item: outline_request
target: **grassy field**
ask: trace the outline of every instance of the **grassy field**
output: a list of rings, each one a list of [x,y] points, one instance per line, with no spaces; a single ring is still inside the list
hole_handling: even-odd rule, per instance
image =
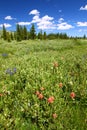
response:
[[[49,40],[43,41],[37,40],[31,41],[33,40],[19,42],[13,41],[9,43],[5,41],[1,40],[0,43],[0,130],[86,130],[87,128],[87,40]]]

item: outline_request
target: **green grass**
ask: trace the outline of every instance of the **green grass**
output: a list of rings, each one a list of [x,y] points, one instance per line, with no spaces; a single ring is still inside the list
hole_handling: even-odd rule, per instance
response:
[[[87,40],[49,40],[43,41],[37,40],[31,41],[33,40],[19,42],[13,41],[8,43],[2,40],[0,42],[0,130],[65,130],[86,130],[87,126]],[[38,91],[45,97],[39,100],[35,92]],[[52,104],[48,103],[48,98],[53,96],[54,100]],[[71,92],[75,92],[75,98],[72,99],[70,96]],[[53,116],[54,112],[57,116],[54,120]],[[62,87],[59,87],[59,83],[63,83]],[[43,86],[44,90],[41,89]]]

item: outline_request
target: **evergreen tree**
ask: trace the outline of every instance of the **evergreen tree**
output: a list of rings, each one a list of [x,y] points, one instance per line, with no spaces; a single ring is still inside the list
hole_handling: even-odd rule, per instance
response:
[[[14,39],[15,41],[16,39],[16,30],[13,35]]]
[[[11,40],[15,40],[14,39],[12,31],[10,35],[11,39]]]
[[[3,39],[6,40],[7,40],[7,32],[5,26],[3,24]]]
[[[16,31],[16,39],[17,41],[21,41],[22,39],[21,40],[22,35],[21,37],[21,31],[20,26],[21,25],[17,24]]]
[[[29,41],[30,37],[30,32],[27,32],[27,38]]]
[[[7,40],[9,42],[11,42],[11,36],[9,32],[6,32]]]
[[[28,35],[26,26],[24,26],[23,31],[23,40],[27,40],[28,39]]]
[[[83,39],[86,39],[86,35],[84,33]]]
[[[36,33],[35,35],[36,30],[35,32],[35,27],[33,23],[32,26],[30,29],[30,37],[31,39],[35,39],[36,37]]]
[[[47,36],[46,37],[46,32],[44,32],[43,37],[44,40],[46,40]]]
[[[38,34],[38,39],[42,40],[43,39],[42,30],[40,30],[40,32]]]
[[[24,40],[24,27],[20,26],[19,25],[20,32],[20,36],[21,40]]]

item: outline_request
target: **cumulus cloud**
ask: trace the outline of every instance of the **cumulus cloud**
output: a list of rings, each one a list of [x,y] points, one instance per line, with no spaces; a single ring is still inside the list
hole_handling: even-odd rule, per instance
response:
[[[50,29],[55,29],[55,25],[53,20],[54,18],[47,15],[43,16],[41,19],[40,17],[40,21],[37,23],[38,29],[43,29],[41,30]]]
[[[81,10],[87,10],[87,5],[83,6],[85,7],[81,6],[80,9]]]
[[[39,16],[35,15],[33,18],[32,22],[30,23],[36,23],[40,22],[41,18],[40,20]]]
[[[31,23],[36,23],[39,30],[40,29],[44,30],[47,29],[54,29],[55,27],[53,20],[54,18],[47,15],[46,15],[42,17],[40,17],[40,12],[39,11],[35,9],[35,10],[30,11],[29,15],[32,15],[30,14],[34,15],[33,19],[32,19]]]
[[[56,27],[54,23],[50,21],[45,21],[41,20],[41,22],[37,23],[38,29],[46,30],[51,29],[49,30],[53,29],[56,29]]]
[[[28,22],[18,22],[17,24],[22,25],[20,26],[29,25],[32,23]]]
[[[29,13],[29,15],[34,15],[31,22],[20,22],[17,24],[22,25],[30,25],[32,23],[36,23],[38,29],[47,30],[52,30],[56,29],[61,30],[65,30],[69,29],[74,28],[74,27],[66,22],[62,22],[65,20],[61,17],[58,21],[58,24],[55,23],[54,19],[55,18],[47,15],[42,16],[44,17],[40,17],[40,12],[36,9],[33,10],[32,9]],[[61,10],[60,11],[61,13]]]
[[[59,23],[57,26],[59,27],[56,29],[61,30],[67,30],[73,28],[74,28],[74,27],[66,22],[61,22],[63,23]]]
[[[49,21],[55,19],[52,17],[48,17],[50,16],[46,15],[42,17],[42,20],[45,21]]]
[[[39,15],[40,12],[37,10],[35,9],[31,11],[30,10],[29,15]]]
[[[6,15],[5,20],[13,20],[14,19],[15,20],[17,18],[12,18],[11,16],[7,16]]]
[[[54,19],[55,18],[47,15],[46,15],[42,17],[40,17],[40,12],[37,10],[33,10],[28,14],[32,15],[31,14],[35,15],[32,20],[31,23],[36,23],[38,28],[38,29],[47,30],[51,30],[55,29],[62,30],[66,30],[72,28],[74,27],[66,22],[62,22],[65,20],[61,17],[58,21],[59,24],[55,24]]]
[[[87,26],[87,22],[77,22],[77,26]]]
[[[59,18],[58,22],[61,23],[63,23],[61,22],[65,20],[61,17],[62,18]]]
[[[7,28],[11,27],[13,25],[6,23],[2,24],[0,24],[0,27],[3,27],[3,25]]]

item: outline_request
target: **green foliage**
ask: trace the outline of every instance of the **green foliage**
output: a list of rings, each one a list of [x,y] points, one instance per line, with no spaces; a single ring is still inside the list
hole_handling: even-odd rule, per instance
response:
[[[10,130],[86,130],[87,126],[87,42],[84,40],[79,40],[80,44],[79,45],[73,40],[45,40],[47,41],[39,40],[30,40],[28,41],[22,41],[17,43],[13,41],[9,43],[5,41],[0,41],[1,46],[0,47],[0,61],[1,65],[0,70],[0,129],[3,130],[5,129]]]
[[[66,33],[55,33],[57,34],[53,33],[49,33],[51,34],[48,34],[47,38],[50,39],[69,39],[69,38]]]
[[[33,23],[30,29],[30,39],[33,39],[33,41],[36,37],[36,32],[35,34],[36,30],[35,32],[35,27]]]
[[[20,25],[17,24],[16,31],[16,39],[17,41],[21,41],[22,39],[22,27],[21,29]]]
[[[27,40],[28,39],[28,35],[26,26],[24,26],[23,31],[23,40]]]
[[[38,34],[38,39],[42,40],[43,38],[42,29]]]
[[[6,40],[7,40],[7,32],[5,26],[3,24],[3,39]]]
[[[48,39],[47,38],[46,32],[44,32],[43,37],[44,40]]]

